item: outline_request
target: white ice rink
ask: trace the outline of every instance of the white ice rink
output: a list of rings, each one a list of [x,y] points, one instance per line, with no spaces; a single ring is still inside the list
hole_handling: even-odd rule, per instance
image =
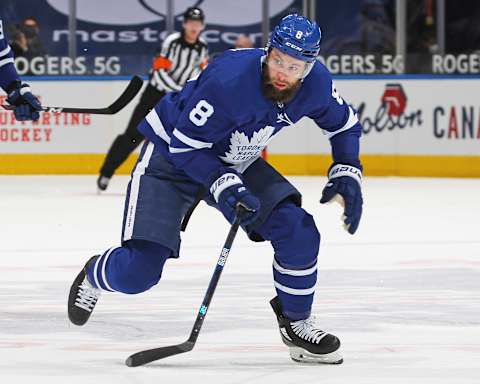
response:
[[[107,194],[96,195],[94,176],[56,177],[25,177],[3,176],[0,181],[0,384],[11,384],[209,383],[382,384],[398,383],[447,384],[480,383],[480,180],[456,179],[366,178],[364,184],[364,214],[358,234],[350,237],[341,227],[339,206],[317,204],[325,178],[297,177],[291,179],[304,195],[304,206],[313,214],[322,235],[318,285],[314,308],[324,327],[341,338],[344,364],[337,366],[304,366],[292,362],[280,339],[275,319],[267,301],[274,296],[271,273],[272,251],[267,243],[252,244],[242,232],[235,242],[194,351],[137,368],[127,368],[124,359],[137,350],[183,342],[189,334],[228,229],[220,215],[202,204],[195,213],[184,236],[181,259],[167,262],[162,281],[149,292],[135,296],[107,293],[101,298],[89,323],[83,327],[70,326],[66,313],[67,293],[72,280],[89,257],[119,242],[126,177],[115,177]]]

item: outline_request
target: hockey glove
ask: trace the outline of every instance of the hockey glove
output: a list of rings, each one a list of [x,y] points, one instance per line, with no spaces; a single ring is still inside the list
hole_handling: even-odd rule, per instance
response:
[[[15,117],[18,121],[33,120],[39,120],[39,111],[43,110],[39,101],[31,92],[31,90],[28,84],[23,84],[19,81],[15,81],[9,86],[7,90],[8,96],[6,100],[11,105],[16,107],[14,110]]]
[[[358,227],[361,218],[363,201],[362,197],[361,184],[362,175],[361,170],[353,166],[341,164],[336,164],[331,167],[328,176],[329,180],[322,192],[320,203],[327,203],[331,201],[337,201],[344,206],[344,227],[350,234],[354,234]]]
[[[243,225],[247,225],[253,222],[258,216],[260,206],[260,202],[258,198],[251,194],[249,190],[244,185],[241,176],[231,169],[226,169],[224,173],[219,176],[211,185],[210,192],[214,199],[218,205],[220,210],[230,223],[233,223],[235,219],[237,205],[241,204],[246,210],[241,222]]]

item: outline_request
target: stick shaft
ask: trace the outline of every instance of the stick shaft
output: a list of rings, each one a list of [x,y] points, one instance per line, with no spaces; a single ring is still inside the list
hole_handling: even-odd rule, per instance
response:
[[[233,243],[240,225],[240,219],[237,215],[237,218],[231,227],[226,240],[216,264],[215,269],[206,292],[198,313],[188,341],[195,344],[202,326],[211,301],[225,264],[229,255]]]
[[[65,107],[53,107],[49,106],[43,107],[41,111],[45,112],[60,113],[79,113],[100,114],[111,115],[117,113],[122,109],[137,95],[141,88],[143,83],[142,79],[138,76],[134,76],[120,96],[109,106],[104,108],[87,108]],[[9,110],[15,109],[15,105],[1,105],[4,109]]]

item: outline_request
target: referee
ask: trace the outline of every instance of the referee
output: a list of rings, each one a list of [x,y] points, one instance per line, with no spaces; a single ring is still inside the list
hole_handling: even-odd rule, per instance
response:
[[[200,8],[190,7],[183,13],[183,27],[181,32],[174,32],[164,40],[159,55],[154,58],[153,68],[150,72],[149,81],[131,117],[125,132],[115,138],[108,152],[100,171],[97,183],[99,190],[103,191],[107,189],[110,180],[116,170],[128,157],[143,140],[143,136],[137,130],[137,126],[147,114],[160,100],[166,93],[180,91],[187,80],[195,76],[207,65],[208,57],[208,49],[206,41],[199,36],[204,27],[204,13]]]

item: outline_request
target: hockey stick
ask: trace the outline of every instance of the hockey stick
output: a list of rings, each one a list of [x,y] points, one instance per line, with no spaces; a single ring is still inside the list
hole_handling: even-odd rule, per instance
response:
[[[41,111],[45,112],[60,113],[81,113],[98,114],[111,115],[115,114],[125,107],[137,94],[140,90],[143,84],[143,82],[141,78],[137,76],[133,76],[128,85],[121,95],[109,106],[104,108],[82,108],[60,107],[43,107]],[[15,106],[11,105],[2,105],[3,108],[7,110],[11,110],[15,109]]]
[[[191,332],[188,340],[180,344],[152,349],[138,352],[128,357],[125,363],[130,367],[136,367],[142,365],[171,356],[189,351],[193,349],[206,315],[209,306],[222,272],[240,224],[242,218],[248,210],[240,204],[237,209],[237,213],[236,218],[231,227],[212,276]]]

